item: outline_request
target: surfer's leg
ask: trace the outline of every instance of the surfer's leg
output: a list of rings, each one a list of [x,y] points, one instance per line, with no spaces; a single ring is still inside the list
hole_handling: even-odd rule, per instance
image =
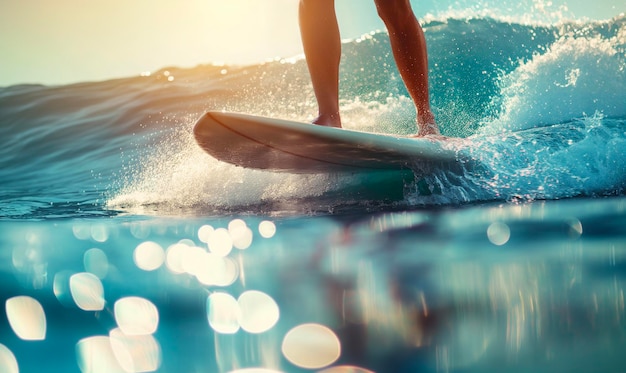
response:
[[[414,14],[409,0],[375,0],[378,13],[385,24],[389,33],[391,47],[400,73],[409,93],[415,104],[417,112],[418,135],[439,134],[439,130],[430,108],[428,80],[428,61],[426,43],[423,31]]]
[[[299,9],[299,19],[302,41],[305,55],[319,109],[319,116],[312,123],[330,126],[341,127],[338,98],[339,72],[339,66],[341,55],[341,47],[340,34],[335,12],[334,0],[300,0]]]

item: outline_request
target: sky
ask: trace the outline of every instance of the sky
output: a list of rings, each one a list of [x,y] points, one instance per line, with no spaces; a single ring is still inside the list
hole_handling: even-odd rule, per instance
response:
[[[133,76],[167,67],[192,67],[200,64],[217,63],[246,64],[259,62],[278,57],[290,57],[302,53],[297,18],[298,0],[1,0],[0,8],[0,86],[29,83],[51,84],[52,85]],[[336,0],[336,7],[343,38],[353,38],[373,30],[383,29],[372,0]],[[592,7],[587,0],[525,0],[529,7],[543,11],[548,3],[550,9],[559,9],[564,2],[568,5],[567,14],[576,18],[608,19],[626,11],[623,0],[595,0]],[[480,9],[493,4],[505,4],[505,0],[411,0],[417,17],[463,8]],[[520,0],[511,0],[511,4],[519,4]]]

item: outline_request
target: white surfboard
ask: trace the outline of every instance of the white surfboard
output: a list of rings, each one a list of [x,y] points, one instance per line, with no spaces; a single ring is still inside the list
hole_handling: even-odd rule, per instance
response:
[[[430,138],[416,138],[379,134],[321,126],[313,124],[233,113],[217,112],[208,112],[198,120],[194,128],[195,137],[199,145],[208,153],[219,160],[243,167],[278,172],[301,173],[326,173],[386,171],[408,169],[413,164],[421,162],[432,163],[447,163],[456,161],[456,151],[445,146],[446,140]]]

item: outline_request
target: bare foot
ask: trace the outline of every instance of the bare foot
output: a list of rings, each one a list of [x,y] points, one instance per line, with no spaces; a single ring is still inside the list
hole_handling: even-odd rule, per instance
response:
[[[311,122],[314,124],[331,127],[341,128],[341,121],[339,113],[335,114],[328,115],[322,114],[321,114],[315,119]]]

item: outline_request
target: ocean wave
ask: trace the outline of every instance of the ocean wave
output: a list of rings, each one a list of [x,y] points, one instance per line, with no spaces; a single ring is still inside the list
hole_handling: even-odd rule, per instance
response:
[[[351,202],[375,203],[377,198],[349,192],[357,187],[380,181],[352,176],[314,176],[281,175],[241,169],[217,162],[197,148],[190,131],[195,121],[206,110],[222,110],[306,121],[314,117],[316,105],[304,59],[297,56],[249,66],[205,65],[185,69],[172,67],[135,77],[62,86],[14,86],[0,89],[0,177],[3,181],[0,201],[18,216],[20,211],[42,211],[36,206],[60,202],[53,196],[64,195],[68,205],[93,204],[94,215],[106,210],[150,209],[156,212],[200,206],[202,212],[223,208],[319,199],[329,206],[345,204],[347,194],[354,197]],[[624,188],[624,146],[626,119],[626,41],[626,17],[591,22],[527,23],[476,15],[462,18],[427,18],[424,27],[429,46],[432,105],[443,133],[461,139],[459,151],[483,163],[481,167],[438,171],[429,176],[418,173],[408,182],[399,203],[408,206],[517,198],[559,198],[600,193],[622,193]],[[385,32],[377,31],[343,43],[340,101],[345,128],[402,135],[415,132],[415,110],[396,69]],[[422,194],[425,185],[431,196]]]

